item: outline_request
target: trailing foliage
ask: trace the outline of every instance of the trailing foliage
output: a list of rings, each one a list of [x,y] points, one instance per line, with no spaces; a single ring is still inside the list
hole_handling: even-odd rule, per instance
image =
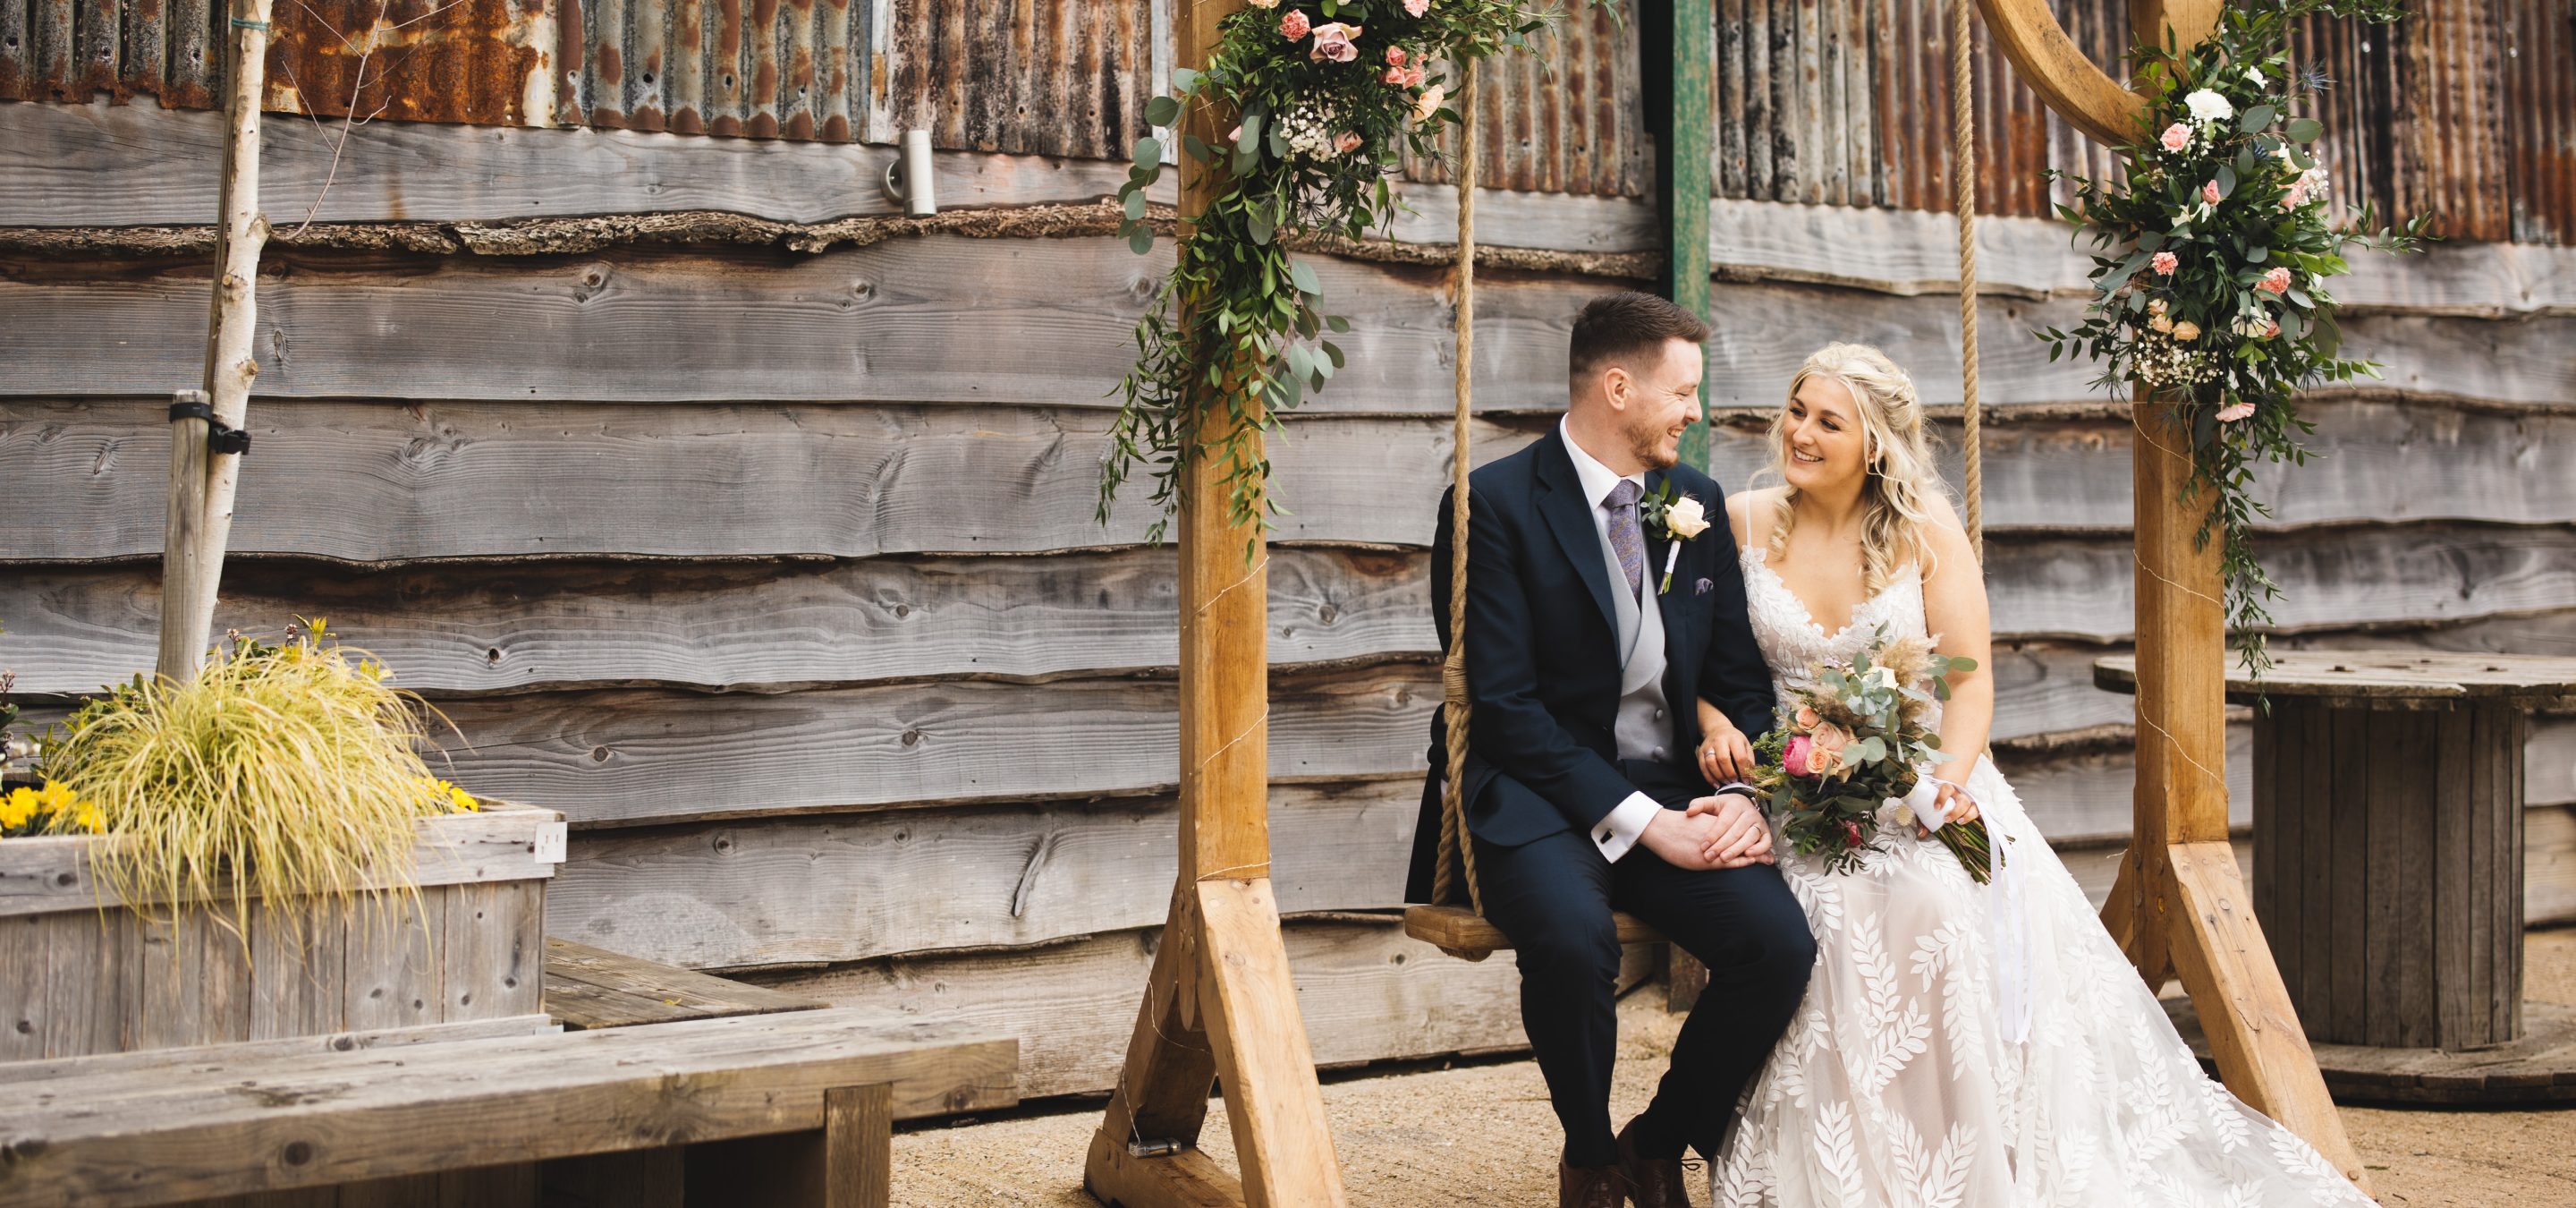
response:
[[[78,805],[53,813],[47,830],[109,832],[97,858],[100,877],[129,907],[149,913],[160,903],[229,899],[233,922],[246,924],[250,899],[349,898],[369,881],[404,877],[418,817],[477,807],[472,798],[430,774],[420,755],[426,705],[389,685],[385,668],[333,645],[319,620],[275,646],[240,638],[186,685],[140,677],[80,707],[43,759],[48,787]]]
[[[1312,267],[1289,257],[1282,232],[1308,231],[1360,238],[1391,221],[1398,205],[1389,182],[1404,154],[1436,156],[1440,130],[1459,121],[1434,65],[1491,56],[1544,27],[1542,17],[1520,0],[1252,0],[1225,19],[1205,71],[1174,71],[1174,94],[1149,103],[1148,122],[1180,135],[1177,158],[1184,171],[1211,175],[1220,185],[1205,209],[1183,228],[1173,268],[1135,331],[1139,361],[1116,392],[1123,398],[1102,480],[1099,513],[1105,523],[1118,489],[1139,462],[1153,466],[1158,541],[1181,500],[1186,456],[1208,456],[1221,468],[1230,523],[1267,525],[1277,506],[1267,490],[1270,467],[1257,439],[1345,364],[1345,353],[1327,336],[1348,330],[1345,319],[1321,313],[1322,290]],[[1129,180],[1120,193],[1127,220],[1122,229],[1139,255],[1152,248],[1145,193],[1160,177],[1166,142],[1150,135],[1137,142]],[[1232,126],[1215,142],[1180,130],[1186,120],[1209,129],[1225,114]]]
[[[2332,83],[2312,66],[2293,72],[2287,54],[2290,27],[2313,13],[2385,23],[2402,16],[2400,0],[2244,0],[2224,6],[2214,33],[2193,48],[2138,46],[2134,81],[2150,114],[2136,141],[2121,146],[2122,174],[2106,181],[2067,174],[2077,201],[2058,210],[2099,248],[2091,275],[2096,295],[2081,326],[2038,332],[2057,357],[2083,354],[2103,363],[2100,386],[2131,385],[2169,407],[2166,437],[2188,445],[2195,470],[2180,502],[2204,508],[2199,542],[2219,541],[2228,625],[2255,676],[2269,668],[2263,633],[2278,588],[2251,550],[2252,525],[2270,510],[2249,493],[2257,462],[2305,464],[2299,437],[2314,430],[2294,409],[2297,390],[2377,374],[2374,362],[2344,357],[2328,279],[2350,271],[2343,253],[2353,245],[2392,253],[2419,250],[2429,215],[2375,231],[2367,207],[2341,225],[2327,194],[2327,174],[2311,149],[2324,132],[2319,120],[2298,113]]]

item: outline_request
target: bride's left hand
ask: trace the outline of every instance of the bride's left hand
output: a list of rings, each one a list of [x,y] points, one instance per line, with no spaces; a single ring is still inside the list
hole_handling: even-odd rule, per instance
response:
[[[1953,823],[1963,824],[1974,821],[1981,816],[1976,802],[1958,785],[1945,781],[1939,784],[1936,799],[1946,824]],[[1929,838],[1933,831],[1919,822],[1916,826],[1919,838]]]

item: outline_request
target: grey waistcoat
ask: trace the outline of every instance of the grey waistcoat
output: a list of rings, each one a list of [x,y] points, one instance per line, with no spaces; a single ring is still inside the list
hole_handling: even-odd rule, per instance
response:
[[[1620,699],[1614,733],[1618,755],[1623,759],[1670,762],[1674,730],[1663,682],[1666,669],[1665,632],[1655,588],[1659,572],[1649,556],[1645,572],[1645,599],[1642,603],[1627,591],[1626,574],[1605,540],[1602,546],[1616,613],[1623,670]]]

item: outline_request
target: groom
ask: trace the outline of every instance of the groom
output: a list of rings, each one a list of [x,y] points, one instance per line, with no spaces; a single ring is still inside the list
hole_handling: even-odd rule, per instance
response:
[[[1520,970],[1523,1021],[1565,1134],[1559,1181],[1562,1208],[1686,1207],[1680,1160],[1686,1145],[1713,1154],[1737,1100],[1798,1008],[1815,951],[1800,908],[1770,862],[1768,833],[1745,785],[1712,786],[1699,770],[1699,700],[1717,706],[1745,736],[1773,726],[1770,678],[1750,628],[1738,555],[1716,482],[1677,461],[1679,436],[1698,416],[1706,324],[1653,295],[1621,293],[1593,299],[1575,319],[1570,346],[1567,415],[1547,436],[1472,473],[1465,661],[1472,708],[1470,754],[1460,772],[1484,915],[1514,941]],[[1678,1035],[1669,1068],[1648,1108],[1614,1135],[1608,1105],[1616,1033],[1615,982],[1621,962],[1612,911],[1632,912],[1708,966],[1711,981]],[[1407,898],[1427,901],[1437,848],[1444,747],[1437,718]],[[1432,565],[1434,612],[1447,643],[1451,506],[1443,499]],[[1663,491],[1697,500],[1712,523],[1692,537],[1690,523],[1656,524]]]

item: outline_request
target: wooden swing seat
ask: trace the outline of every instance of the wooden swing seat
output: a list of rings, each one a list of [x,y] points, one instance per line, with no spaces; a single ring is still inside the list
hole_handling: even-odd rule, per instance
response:
[[[1470,907],[1453,905],[1415,905],[1407,907],[1404,918],[1406,935],[1467,959],[1481,959],[1495,951],[1512,949],[1515,945],[1503,932]],[[1615,913],[1613,918],[1621,945],[1660,942],[1665,938],[1650,925],[1626,913]]]

